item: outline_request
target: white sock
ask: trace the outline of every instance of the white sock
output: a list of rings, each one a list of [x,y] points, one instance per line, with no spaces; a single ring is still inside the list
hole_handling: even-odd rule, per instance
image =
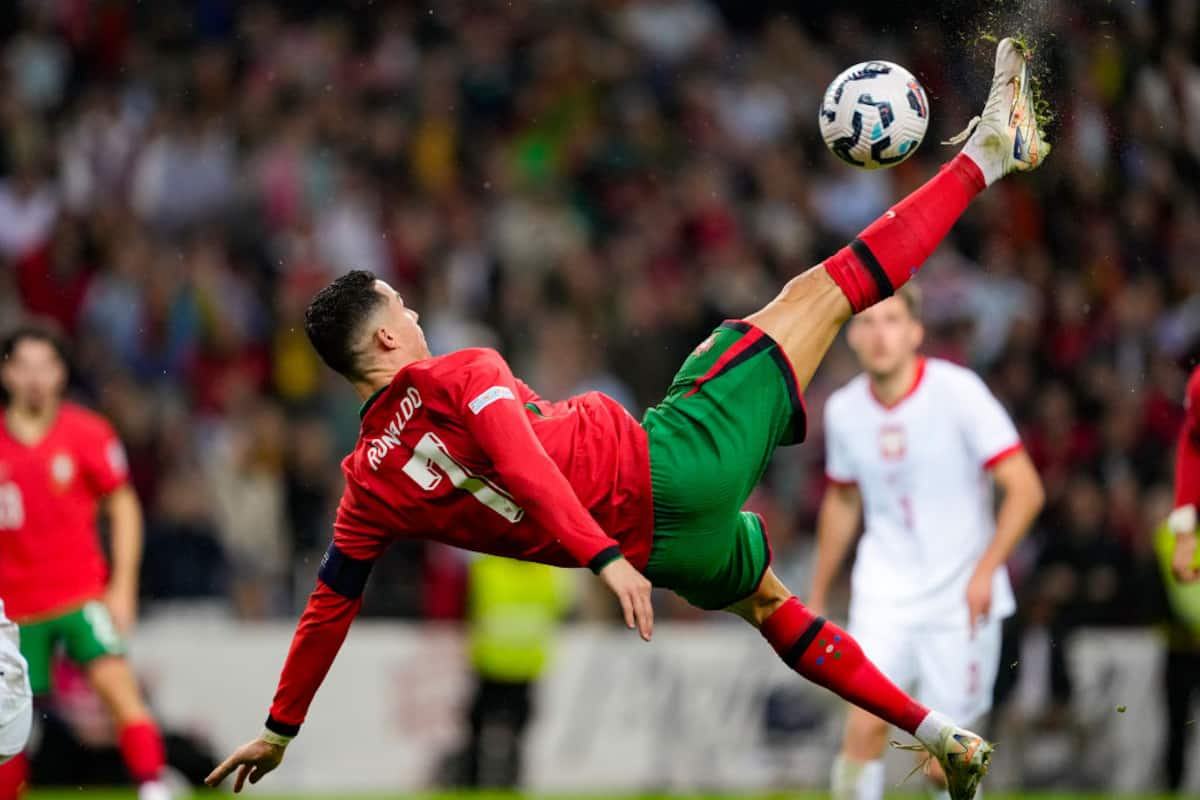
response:
[[[156,780],[143,783],[138,787],[138,794],[139,800],[171,800],[172,796],[171,792],[163,781]]]
[[[864,762],[852,761],[839,754],[835,760],[832,771],[831,794],[833,800],[883,800],[885,775],[883,759]]]
[[[944,715],[936,711],[930,711],[921,722],[913,735],[926,748],[940,747],[941,731],[947,727],[956,727],[953,721]]]
[[[994,147],[990,149],[983,146],[980,141],[980,134],[977,132],[968,139],[961,152],[972,160],[980,170],[988,187],[1004,176],[1004,163],[1002,154],[996,152]],[[995,140],[995,135],[990,133],[983,134]]]

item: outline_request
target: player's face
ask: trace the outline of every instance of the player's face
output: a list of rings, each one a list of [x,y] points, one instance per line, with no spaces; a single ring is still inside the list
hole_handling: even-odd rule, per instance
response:
[[[888,376],[907,366],[915,356],[923,340],[923,328],[920,322],[912,316],[905,301],[898,297],[892,297],[860,313],[853,319],[848,335],[848,342],[856,354],[863,369],[872,376],[881,377]]]
[[[429,354],[424,334],[418,323],[419,314],[405,305],[399,293],[383,280],[376,280],[375,290],[384,297],[385,301],[381,314],[380,327],[385,328],[404,346],[425,354]]]
[[[25,339],[18,343],[10,357],[0,370],[0,377],[13,405],[35,412],[41,411],[59,400],[66,383],[66,370],[55,348],[47,342],[34,339]]]

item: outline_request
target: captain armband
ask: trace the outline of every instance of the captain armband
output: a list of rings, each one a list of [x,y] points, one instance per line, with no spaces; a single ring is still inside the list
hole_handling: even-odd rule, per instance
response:
[[[344,554],[332,541],[322,559],[318,572],[319,579],[335,592],[349,599],[358,599],[362,595],[374,561],[355,559]]]

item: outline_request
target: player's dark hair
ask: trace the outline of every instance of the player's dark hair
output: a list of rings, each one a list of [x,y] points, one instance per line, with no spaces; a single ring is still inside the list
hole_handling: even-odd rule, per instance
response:
[[[0,363],[6,362],[14,353],[21,343],[27,341],[37,341],[46,343],[52,346],[65,367],[69,367],[70,363],[69,352],[65,337],[57,325],[49,321],[37,320],[31,320],[22,323],[16,327],[8,331],[0,341]]]
[[[305,312],[305,332],[317,353],[328,366],[344,376],[352,378],[359,374],[355,344],[363,325],[384,299],[375,289],[376,275],[370,271],[355,270],[342,275],[315,295]]]

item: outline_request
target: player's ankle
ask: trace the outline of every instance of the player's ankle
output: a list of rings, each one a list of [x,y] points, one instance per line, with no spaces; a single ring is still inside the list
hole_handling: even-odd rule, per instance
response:
[[[941,740],[941,732],[948,727],[955,727],[955,723],[951,719],[937,711],[930,710],[918,725],[913,735],[919,742],[927,748],[932,748],[938,746]]]
[[[984,186],[990,186],[1005,175],[1003,153],[997,148],[1002,148],[1005,144],[1002,137],[997,136],[992,130],[979,128],[974,133],[954,160],[965,159],[979,171]]]

